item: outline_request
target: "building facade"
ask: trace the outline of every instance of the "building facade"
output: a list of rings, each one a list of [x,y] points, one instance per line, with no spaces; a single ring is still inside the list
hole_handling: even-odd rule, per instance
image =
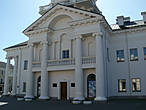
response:
[[[6,66],[6,63],[4,62],[0,62],[0,94],[2,94],[4,90],[5,74]],[[10,65],[10,70],[8,75],[8,79],[7,79],[9,84],[8,89],[8,93],[10,94],[12,90],[12,86],[13,74],[13,65]]]
[[[146,12],[141,13],[143,17],[143,20],[134,21],[130,21],[130,17],[121,16],[117,17],[117,24],[109,25],[105,18],[97,7],[94,0],[79,0],[75,1],[61,0],[52,0],[50,4],[45,6],[40,7],[40,13],[42,16],[22,32],[30,39],[27,41],[4,49],[7,53],[6,59],[7,57],[6,75],[9,70],[10,62],[12,58],[15,60],[13,79],[13,88],[12,95],[23,94],[26,99],[32,99],[37,96],[40,99],[46,99],[55,98],[59,100],[67,100],[71,99],[78,100],[84,100],[87,98],[98,101],[105,101],[107,98],[117,96],[137,96],[141,97],[146,95],[146,75],[145,71],[146,59]],[[7,74],[6,76],[4,94],[7,95],[8,89]]]

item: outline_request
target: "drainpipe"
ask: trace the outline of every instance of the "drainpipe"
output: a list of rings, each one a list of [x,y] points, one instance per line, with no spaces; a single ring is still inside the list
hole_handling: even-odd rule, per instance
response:
[[[127,32],[125,30],[125,36],[126,46],[127,60],[128,66],[127,64],[128,68],[128,72],[129,84],[129,94],[131,97],[131,77],[130,64],[129,54],[130,56],[129,51],[128,45],[129,45],[128,41]]]

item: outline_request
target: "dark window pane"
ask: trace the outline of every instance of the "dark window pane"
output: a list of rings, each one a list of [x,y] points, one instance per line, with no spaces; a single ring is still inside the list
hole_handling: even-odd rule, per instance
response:
[[[26,82],[23,82],[23,92],[26,92]]]
[[[69,58],[69,50],[63,50],[62,54],[62,58]]]
[[[28,66],[28,61],[26,59],[24,62],[24,70],[27,70]]]
[[[71,87],[75,87],[75,83],[71,83]]]
[[[57,87],[57,83],[53,83],[53,87]]]
[[[143,48],[144,56],[144,60],[146,60],[146,47]]]

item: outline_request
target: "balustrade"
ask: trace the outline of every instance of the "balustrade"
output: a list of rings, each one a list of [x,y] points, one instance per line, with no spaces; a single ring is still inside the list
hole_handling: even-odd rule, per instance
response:
[[[75,65],[75,59],[59,59],[57,60],[48,60],[48,66],[52,66],[65,65]],[[82,60],[82,64],[95,64],[96,62],[96,57],[83,57]],[[39,62],[35,62],[34,60],[33,65],[33,67],[41,67],[41,63]]]

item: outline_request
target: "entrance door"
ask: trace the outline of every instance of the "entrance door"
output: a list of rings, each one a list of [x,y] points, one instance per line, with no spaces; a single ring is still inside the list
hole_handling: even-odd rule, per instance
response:
[[[88,94],[88,98],[92,100],[94,100],[94,99],[96,95],[96,80],[95,82],[96,76],[94,74],[90,74],[89,76],[88,74],[87,81]]]
[[[41,84],[41,76],[39,76],[37,80],[37,95],[39,98],[40,94]]]
[[[67,82],[61,82],[61,99],[63,100],[67,100]]]

